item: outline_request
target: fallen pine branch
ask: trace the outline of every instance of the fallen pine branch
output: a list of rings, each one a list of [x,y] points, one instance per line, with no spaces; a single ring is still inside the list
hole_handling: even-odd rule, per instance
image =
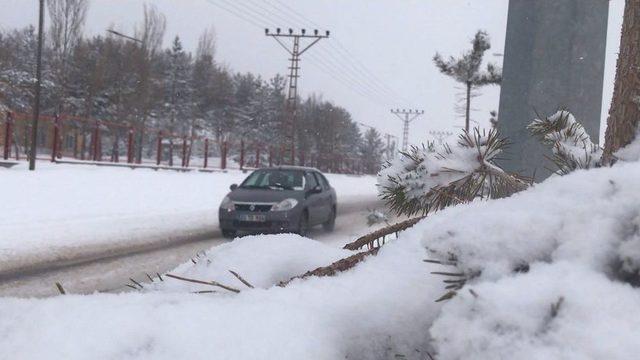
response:
[[[288,280],[279,283],[277,286],[284,287],[296,279],[302,279],[314,276],[320,277],[327,276],[333,276],[340,272],[346,271],[354,267],[370,255],[376,255],[379,249],[378,247],[370,250],[353,255],[335,262],[328,266],[316,268],[315,270],[309,271],[302,275],[295,276]]]
[[[58,290],[61,295],[65,295],[66,293],[66,292],[62,285],[58,282],[55,283],[55,284]]]
[[[254,286],[248,282],[237,273],[235,271],[229,270],[229,272],[233,275],[240,281],[245,285],[250,288],[254,288]]]
[[[189,282],[206,285],[219,287],[232,292],[236,293],[240,293],[240,290],[229,286],[224,285],[215,281],[205,281],[194,279],[186,278],[171,274],[166,274],[165,276],[179,280]]]
[[[374,243],[376,240],[383,239],[383,245],[384,243],[384,237],[402,231],[406,230],[414,225],[425,217],[417,217],[411,219],[400,222],[383,228],[373,232],[365,235],[346,245],[342,248],[345,249],[354,251],[360,249],[364,247],[368,247],[369,249],[374,248]]]

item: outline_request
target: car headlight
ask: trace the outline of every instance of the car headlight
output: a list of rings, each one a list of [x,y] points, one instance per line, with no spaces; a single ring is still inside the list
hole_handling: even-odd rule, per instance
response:
[[[221,206],[220,204],[220,209],[225,210],[229,212],[235,210],[235,206],[233,202],[227,195],[222,201]]]
[[[272,206],[271,211],[285,211],[293,209],[298,203],[298,201],[297,200],[292,198],[288,198]]]

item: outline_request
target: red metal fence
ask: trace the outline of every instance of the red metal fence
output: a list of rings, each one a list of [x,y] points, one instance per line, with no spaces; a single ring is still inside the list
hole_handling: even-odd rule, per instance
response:
[[[246,138],[220,140],[207,137],[172,133],[164,129],[131,125],[64,115],[40,116],[37,144],[38,160],[47,160],[53,162],[123,163],[132,166],[184,169],[221,169],[236,168],[243,169],[279,165],[285,157],[285,146],[266,144]],[[31,126],[31,115],[7,112],[0,130],[0,147],[4,160],[26,158]],[[356,174],[362,172],[361,162],[357,159],[344,156],[319,157],[315,154],[305,157],[305,152],[299,151],[297,165],[317,167],[324,171]]]

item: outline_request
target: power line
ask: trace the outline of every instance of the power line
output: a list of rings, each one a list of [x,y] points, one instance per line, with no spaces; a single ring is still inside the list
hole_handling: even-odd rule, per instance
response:
[[[337,66],[331,63],[328,63],[320,58],[316,57],[315,55],[308,57],[316,62],[312,64],[322,69],[335,80],[343,84],[348,88],[374,103],[378,104],[388,100],[385,96],[376,93],[367,88],[362,86],[359,80],[351,75],[343,73],[341,77],[338,70],[336,75]]]
[[[373,94],[373,97],[377,99],[371,101],[377,103],[382,100],[390,101],[386,97],[391,97],[368,85],[362,79],[366,79],[368,78],[356,75],[346,69],[342,68],[338,65],[334,65],[334,60],[337,59],[335,56],[331,56],[332,52],[328,53],[333,60],[329,60],[315,53],[310,59],[317,62],[322,62],[324,66],[318,66],[326,71],[326,69],[333,69],[328,71],[340,73],[343,72],[343,76],[350,78],[349,82],[357,87],[361,87],[359,93],[364,92],[368,94]],[[261,21],[267,20],[266,22],[276,23],[273,18],[269,17],[267,14],[259,12],[245,3],[240,5],[234,4],[235,8],[238,9],[244,5],[241,10],[253,13],[255,17],[259,17]],[[252,4],[256,5],[262,9],[286,21],[286,18],[277,14],[272,11],[268,11],[264,6],[256,4],[256,1],[250,0]],[[338,59],[337,62],[344,64],[345,62]],[[322,47],[319,52],[325,53]],[[341,78],[340,74],[338,74],[337,78]],[[221,0],[227,2],[229,0]],[[336,78],[336,76],[331,77]]]
[[[208,3],[222,9],[227,12],[233,15],[234,16],[239,18],[259,28],[263,27],[262,26],[253,20],[244,16],[241,14],[222,5],[218,3],[217,3],[213,0],[204,0]]]
[[[350,63],[355,70],[364,72],[365,78],[369,79],[396,96],[402,97],[384,83],[373,73],[356,57],[344,46],[338,37],[334,37],[334,40],[338,47],[332,42],[328,45],[336,50],[339,55],[342,51],[346,57],[355,60],[360,66],[354,66]],[[306,23],[309,23],[315,26],[318,26],[318,24],[286,4],[279,0],[273,0],[280,5],[292,15],[301,19]],[[268,4],[270,0],[265,0]]]
[[[369,76],[359,76],[345,68],[331,64],[327,64],[329,61],[319,55],[310,58],[315,62],[325,62],[318,66],[324,71],[328,71],[340,73],[345,73],[342,75],[329,75],[335,79],[340,79],[345,76],[350,78],[350,83],[347,87],[361,95],[365,93],[370,95],[365,97],[378,104],[381,100],[393,101],[393,97],[387,92],[385,93],[377,87],[373,87],[365,81],[375,77]],[[212,0],[206,0],[211,4],[220,8],[245,21],[258,28],[262,28],[259,22],[277,24],[272,18],[246,4],[233,3],[227,0],[217,0],[224,2],[226,6]],[[359,69],[350,62],[337,60],[341,64],[349,64],[352,68]],[[337,59],[332,52],[328,52],[330,58]],[[281,19],[285,17],[275,15],[274,11],[267,11]],[[265,11],[267,10],[264,6],[258,6]],[[355,91],[354,86],[361,88]],[[371,98],[371,94],[373,94],[374,101]],[[290,11],[296,11],[287,7]],[[318,25],[314,21],[310,23]],[[330,42],[330,46],[335,47]],[[321,50],[324,55],[326,52]]]

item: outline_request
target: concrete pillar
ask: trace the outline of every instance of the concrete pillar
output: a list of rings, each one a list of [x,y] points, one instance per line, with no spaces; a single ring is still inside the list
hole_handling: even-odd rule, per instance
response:
[[[598,141],[600,124],[609,0],[510,0],[509,7],[499,114],[499,129],[512,143],[502,165],[508,170],[531,176],[535,171],[537,181],[545,178],[551,174],[546,168],[554,167],[545,157],[549,153],[525,128],[538,113],[542,116],[549,115],[559,109],[569,109],[585,127],[594,142]]]

